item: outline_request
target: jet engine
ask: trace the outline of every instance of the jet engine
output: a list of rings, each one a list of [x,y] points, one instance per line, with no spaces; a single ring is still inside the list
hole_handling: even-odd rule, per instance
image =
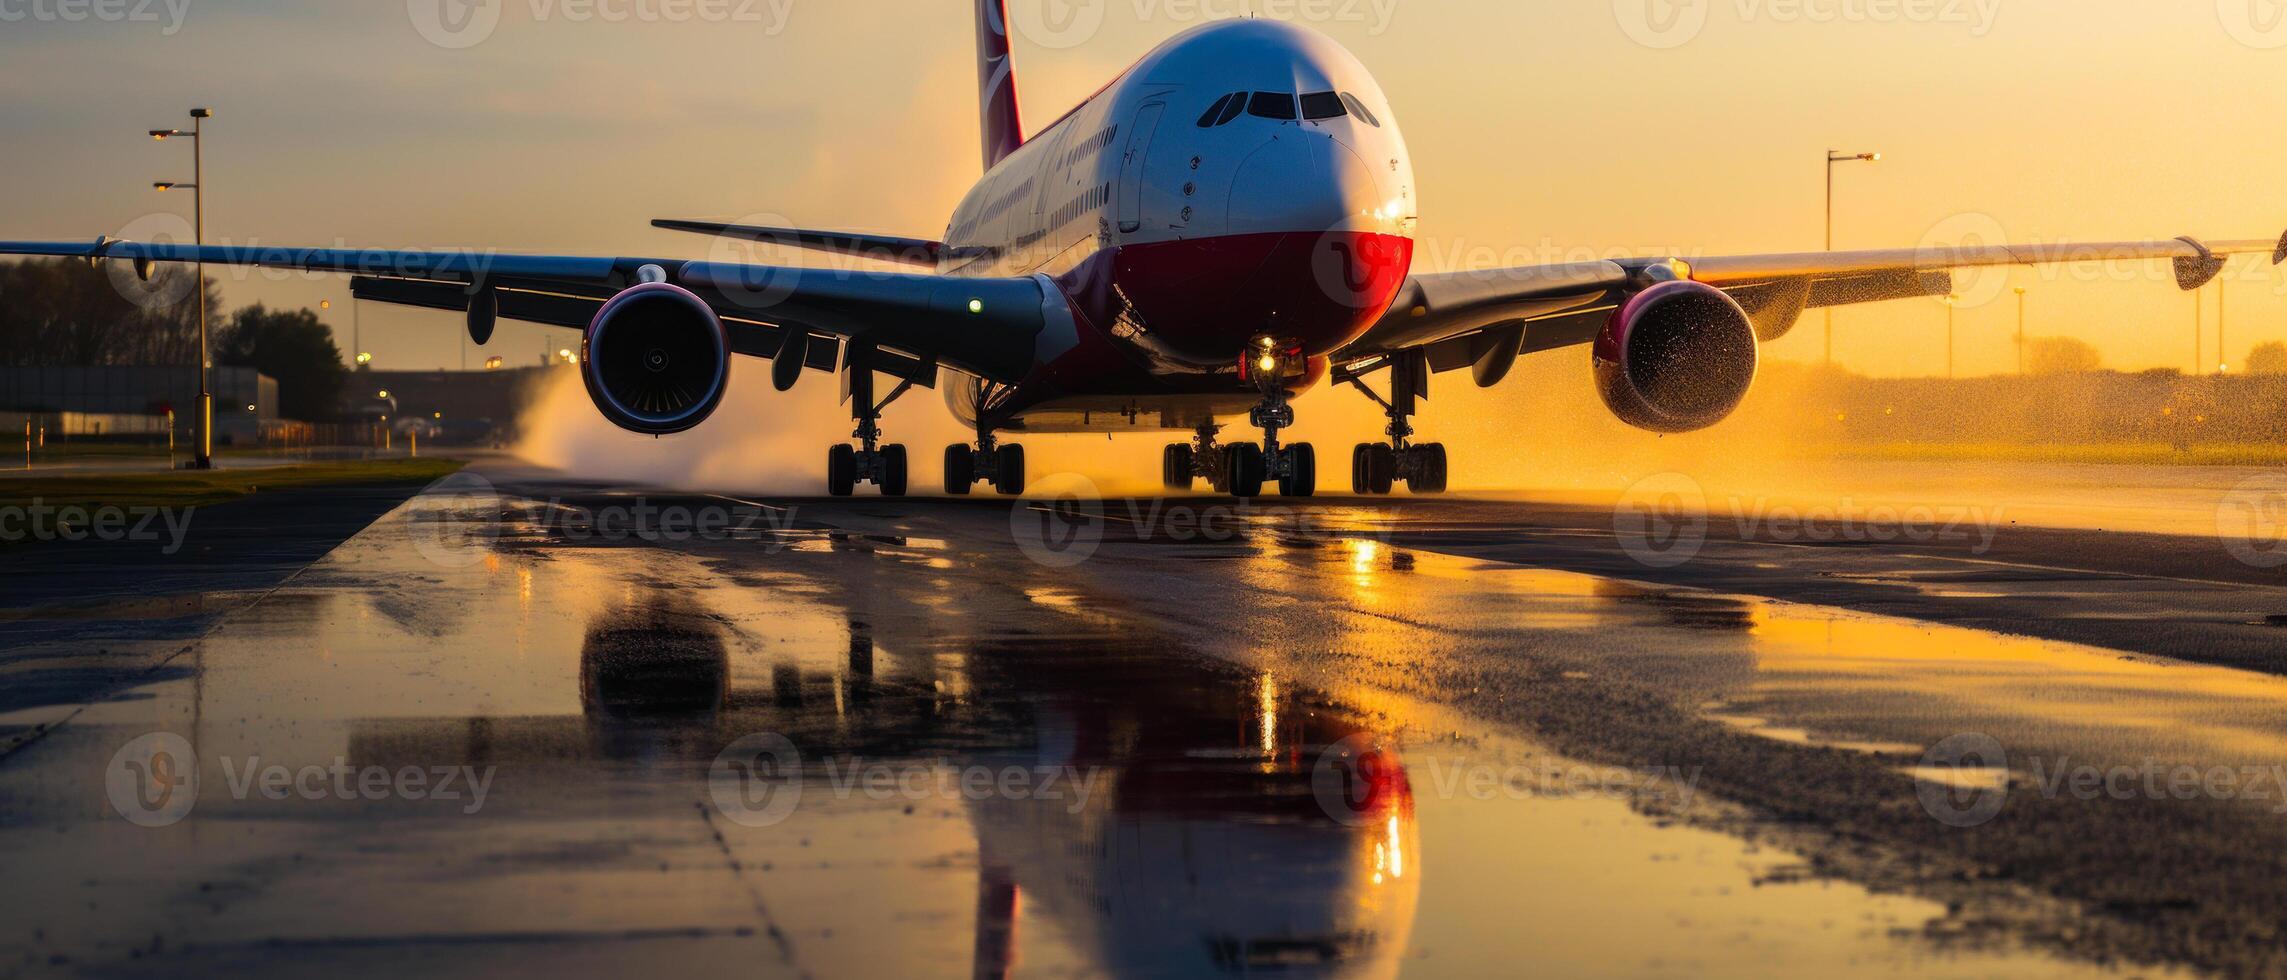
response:
[[[583,341],[582,374],[590,395],[602,414],[615,425],[634,432],[658,436],[684,432],[704,422],[720,404],[727,386],[730,351],[724,324],[708,304],[686,289],[666,283],[647,283],[623,290],[604,304],[587,329]]]
[[[1733,298],[1717,288],[1692,281],[1668,281],[1639,292],[1624,303],[1604,326],[1593,347],[1595,374],[1600,394],[1611,411],[1626,424],[1654,432],[1677,434],[1703,430],[1729,417],[1742,404],[1755,378],[1760,360],[1753,320]]]

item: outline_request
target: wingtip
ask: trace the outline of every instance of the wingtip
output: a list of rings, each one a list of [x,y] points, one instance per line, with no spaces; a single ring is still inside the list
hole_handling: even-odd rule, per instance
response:
[[[2283,264],[2287,264],[2287,234],[2283,234],[2280,242],[2273,256],[2273,261],[2275,266]]]

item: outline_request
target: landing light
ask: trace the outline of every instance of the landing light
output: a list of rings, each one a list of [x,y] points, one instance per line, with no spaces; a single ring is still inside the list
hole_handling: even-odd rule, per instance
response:
[[[984,311],[985,307],[982,300],[972,298],[968,304],[968,311],[974,315],[981,315]]]
[[[1265,354],[1258,360],[1258,367],[1262,372],[1267,374],[1275,372],[1278,366],[1278,360],[1273,354]]]

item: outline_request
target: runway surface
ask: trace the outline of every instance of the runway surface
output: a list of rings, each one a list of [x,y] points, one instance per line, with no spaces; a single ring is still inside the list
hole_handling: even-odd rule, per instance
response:
[[[225,592],[103,590],[84,580],[10,595],[0,665],[13,696],[0,720],[0,968],[22,975],[619,974],[1182,976],[1283,971],[1311,975],[1928,976],[2279,975],[2287,897],[2287,593],[2251,474],[2175,475],[2148,499],[2184,519],[2143,534],[2050,528],[1892,501],[1738,506],[1661,489],[1619,500],[1102,500],[1049,480],[1027,500],[787,500],[637,491],[488,460],[394,509],[302,567],[255,563]],[[2196,534],[2200,510],[2230,516],[2246,505],[2250,535]],[[279,516],[275,535],[324,542],[326,520]],[[206,560],[232,565],[227,521]]]

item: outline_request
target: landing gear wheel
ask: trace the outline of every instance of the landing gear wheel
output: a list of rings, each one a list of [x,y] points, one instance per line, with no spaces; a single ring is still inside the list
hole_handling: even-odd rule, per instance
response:
[[[1266,474],[1265,457],[1261,448],[1250,444],[1240,444],[1229,447],[1225,452],[1227,473],[1226,480],[1227,493],[1243,499],[1253,499],[1261,496]]]
[[[1351,469],[1352,477],[1351,487],[1353,495],[1364,495],[1369,494],[1367,476],[1367,455],[1371,448],[1370,444],[1357,444],[1353,450]]]
[[[1448,455],[1445,447],[1439,443],[1432,443],[1414,448],[1420,454],[1416,480],[1411,481],[1411,488],[1415,494],[1443,494],[1448,488]]]
[[[1280,478],[1280,494],[1289,498],[1309,498],[1315,495],[1317,477],[1315,450],[1311,444],[1296,444],[1287,449],[1289,465],[1286,474]]]
[[[953,496],[966,496],[972,493],[975,483],[975,455],[968,445],[954,445],[947,447],[944,456],[944,485],[946,493]]]
[[[1378,496],[1387,496],[1393,492],[1396,478],[1397,460],[1395,451],[1387,444],[1370,444],[1365,447],[1364,471],[1365,493]]]
[[[997,492],[1005,496],[1015,496],[1021,494],[1025,487],[1025,474],[1026,462],[1024,448],[1018,444],[999,447],[995,456],[995,465],[994,485]]]
[[[1196,457],[1193,447],[1186,444],[1175,444],[1166,447],[1163,454],[1163,485],[1170,491],[1191,491],[1196,483],[1195,463]]]
[[[856,454],[854,448],[848,445],[837,445],[830,449],[827,470],[828,493],[836,497],[848,497],[854,494],[857,476]]]
[[[909,461],[907,449],[904,445],[890,445],[882,449],[882,477],[881,490],[885,497],[902,497],[907,494],[909,483]]]

